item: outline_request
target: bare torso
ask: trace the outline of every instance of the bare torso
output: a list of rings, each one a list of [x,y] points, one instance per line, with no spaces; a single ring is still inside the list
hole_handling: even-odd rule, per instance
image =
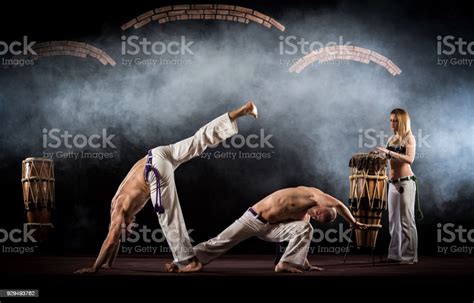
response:
[[[395,159],[391,159],[390,162],[389,178],[392,179],[396,179],[402,177],[414,175],[410,165],[409,164]]]
[[[308,188],[301,186],[299,187],[282,189],[275,192],[266,197],[255,204],[251,207],[262,217],[270,223],[274,223],[297,220],[301,220],[305,217],[307,210],[317,204]]]
[[[413,172],[411,168],[411,165],[406,162],[399,160],[401,159],[397,159],[391,158],[390,161],[389,178],[391,179],[395,179],[399,178],[413,175]],[[410,150],[411,148],[407,142],[403,142],[402,146],[405,146],[406,152],[403,154],[407,154]],[[389,140],[389,144],[400,146],[398,141],[394,140],[395,136],[391,138],[393,140]]]
[[[120,202],[126,219],[126,221],[134,217],[143,207],[149,198],[150,196],[150,189],[144,178],[144,169],[146,161],[146,157],[145,157],[136,162],[120,185],[112,201],[115,203]]]

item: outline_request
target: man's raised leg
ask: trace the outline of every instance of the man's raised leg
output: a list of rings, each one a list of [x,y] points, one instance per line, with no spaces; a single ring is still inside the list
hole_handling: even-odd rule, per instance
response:
[[[170,155],[174,168],[176,168],[181,164],[189,160],[202,154],[209,145],[215,145],[232,136],[238,133],[238,129],[236,121],[239,118],[248,115],[254,116],[256,119],[258,116],[257,108],[253,102],[249,101],[244,105],[228,113],[224,114],[208,123],[202,127],[191,137],[170,145]]]
[[[161,196],[165,212],[157,215],[163,231],[173,253],[174,259],[173,264],[165,266],[165,271],[171,272],[176,271],[179,266],[179,272],[190,272],[200,270],[201,264],[194,256],[180,206],[176,188],[174,181],[174,170],[181,164],[193,158],[198,156],[210,145],[215,145],[238,132],[236,120],[240,117],[247,115],[251,115],[256,118],[258,114],[257,109],[253,102],[249,102],[244,105],[211,121],[202,127],[191,137],[170,145],[158,147],[152,150],[153,160],[153,165],[160,172]],[[150,175],[150,187],[152,202],[156,206],[156,181],[153,175]]]

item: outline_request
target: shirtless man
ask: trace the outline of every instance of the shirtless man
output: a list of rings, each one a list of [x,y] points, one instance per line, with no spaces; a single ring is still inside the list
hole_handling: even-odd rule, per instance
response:
[[[164,146],[160,146],[149,151],[147,156],[138,161],[129,172],[119,187],[111,202],[111,220],[107,236],[103,243],[98,256],[93,266],[76,271],[76,273],[93,273],[102,268],[111,268],[119,249],[122,227],[125,226],[128,231],[136,215],[150,198],[157,214],[160,225],[169,245],[174,258],[174,264],[183,272],[193,272],[202,270],[202,265],[195,256],[185,224],[178,198],[174,178],[174,170],[183,163],[201,154],[210,145],[217,144],[238,132],[236,119],[243,116],[248,115],[258,118],[258,112],[254,103],[250,101],[244,105],[215,119],[202,127],[191,137],[176,143]]]
[[[342,202],[314,187],[299,186],[295,188],[288,188],[276,191],[250,207],[241,217],[217,236],[194,247],[194,252],[199,261],[204,265],[209,263],[242,241],[255,235],[265,241],[275,242],[288,241],[289,243],[281,259],[275,267],[275,272],[283,272],[300,273],[304,270],[323,270],[320,268],[311,266],[306,258],[311,241],[313,228],[309,222],[311,218],[321,222],[330,222],[334,220],[338,213],[355,228],[366,229],[367,225],[357,222],[348,209]],[[166,266],[168,271],[180,271],[172,262]]]

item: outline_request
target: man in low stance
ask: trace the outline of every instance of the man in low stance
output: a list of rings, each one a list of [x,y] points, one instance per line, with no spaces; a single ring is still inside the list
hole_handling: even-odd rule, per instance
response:
[[[283,272],[300,273],[304,270],[322,270],[321,268],[312,266],[307,259],[307,255],[311,241],[313,229],[309,221],[313,219],[321,222],[332,222],[336,217],[338,213],[355,228],[366,229],[367,225],[357,222],[348,209],[342,202],[314,187],[298,186],[300,187],[281,189],[269,195],[249,208],[241,217],[217,236],[194,247],[194,252],[199,262],[205,265],[217,258],[242,241],[254,236],[270,242],[277,242],[288,241],[289,243],[283,255],[275,268],[275,272]],[[181,271],[175,263],[165,265],[167,271],[174,272]]]

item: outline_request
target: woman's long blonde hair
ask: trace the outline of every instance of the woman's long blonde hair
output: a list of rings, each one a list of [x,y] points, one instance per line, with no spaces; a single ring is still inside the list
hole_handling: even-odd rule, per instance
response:
[[[410,117],[407,111],[401,108],[396,108],[391,111],[391,116],[393,113],[396,117],[398,121],[398,128],[395,132],[395,134],[398,134],[398,140],[394,138],[393,143],[398,143],[402,145],[407,142],[406,141],[407,137],[411,134],[411,126]]]

